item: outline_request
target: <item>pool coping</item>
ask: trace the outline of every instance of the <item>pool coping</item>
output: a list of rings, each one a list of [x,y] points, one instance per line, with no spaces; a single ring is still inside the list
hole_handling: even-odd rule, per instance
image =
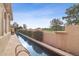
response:
[[[28,38],[30,38],[28,39],[36,43],[41,45],[46,48],[62,56],[75,56],[71,54],[67,52],[66,52],[54,47],[44,43],[36,40],[32,38],[21,33],[20,34],[22,35]]]

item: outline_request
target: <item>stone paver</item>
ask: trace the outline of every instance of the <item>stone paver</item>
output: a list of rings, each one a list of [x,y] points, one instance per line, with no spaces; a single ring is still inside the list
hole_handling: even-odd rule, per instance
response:
[[[11,36],[10,40],[8,41],[8,44],[6,45],[5,49],[2,54],[3,56],[15,56],[17,52],[19,56],[20,55],[20,56],[28,56],[29,54],[27,52],[24,52],[25,51],[24,47],[22,46],[17,37],[15,34]],[[15,49],[17,47],[17,49],[15,53]],[[19,46],[17,47],[17,45],[20,45],[20,47]],[[21,51],[21,50],[24,50],[24,51]],[[20,50],[21,52],[19,52]],[[19,52],[19,53],[18,52]]]

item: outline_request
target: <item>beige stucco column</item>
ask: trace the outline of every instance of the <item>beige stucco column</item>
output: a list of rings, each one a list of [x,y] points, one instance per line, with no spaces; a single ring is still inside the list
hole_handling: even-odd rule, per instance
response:
[[[5,22],[6,18],[6,13],[5,15],[6,11],[4,7],[3,14],[3,33],[5,36],[6,30],[6,20]]]
[[[5,20],[7,19],[3,19],[4,23],[3,21],[3,30],[4,30],[3,32],[5,35],[6,31],[6,21]]]
[[[2,19],[1,21],[2,18],[1,13],[0,11],[0,36],[2,35],[1,31],[2,33],[2,29],[1,28],[2,28],[1,23]]]
[[[7,12],[6,17],[6,31],[8,34],[9,30],[8,32],[9,26],[9,17],[8,19],[9,14]]]
[[[1,3],[0,5],[0,37],[1,35],[1,23],[2,17],[2,13],[1,10],[2,12],[1,7]]]
[[[5,16],[6,18],[4,19],[5,21],[5,33],[7,33],[7,20],[8,20],[7,18],[7,14],[5,11]]]
[[[3,4],[0,3],[0,36],[4,35],[3,34],[2,29],[3,31]]]

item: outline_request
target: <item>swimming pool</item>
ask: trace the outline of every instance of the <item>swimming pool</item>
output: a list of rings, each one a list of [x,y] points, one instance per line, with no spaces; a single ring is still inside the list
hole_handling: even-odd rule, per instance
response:
[[[17,38],[18,36],[19,40],[24,47],[30,52],[31,56],[60,56],[54,52],[51,51],[40,45],[30,40],[26,37],[22,35],[19,33],[17,33]]]

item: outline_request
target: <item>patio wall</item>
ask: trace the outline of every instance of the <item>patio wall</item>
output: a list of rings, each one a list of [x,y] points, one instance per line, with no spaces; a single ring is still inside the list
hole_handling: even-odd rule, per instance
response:
[[[43,42],[55,47],[66,51],[71,53],[75,55],[79,55],[79,25],[69,25],[71,26],[66,26],[65,31],[60,31],[52,32],[48,32],[44,31]]]

